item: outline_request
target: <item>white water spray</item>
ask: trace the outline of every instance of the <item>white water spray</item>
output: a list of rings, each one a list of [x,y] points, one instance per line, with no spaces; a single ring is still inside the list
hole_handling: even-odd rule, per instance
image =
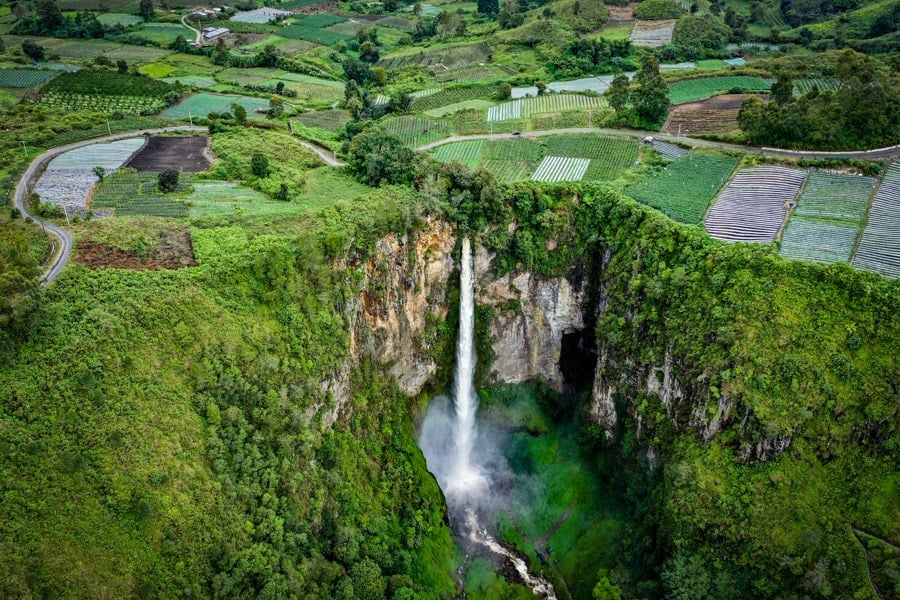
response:
[[[483,442],[480,454],[475,452],[478,435],[476,416],[478,402],[474,387],[474,374],[477,361],[474,346],[474,280],[472,255],[470,242],[467,238],[462,241],[459,330],[453,391],[454,414],[450,415],[440,397],[433,401],[422,427],[419,444],[425,455],[429,469],[436,477],[445,494],[450,511],[467,541],[509,561],[523,583],[531,589],[535,595],[546,600],[557,600],[553,586],[546,580],[529,572],[526,561],[499,543],[479,520],[479,516],[494,500],[490,483],[488,457],[494,453],[495,447],[486,452]]]

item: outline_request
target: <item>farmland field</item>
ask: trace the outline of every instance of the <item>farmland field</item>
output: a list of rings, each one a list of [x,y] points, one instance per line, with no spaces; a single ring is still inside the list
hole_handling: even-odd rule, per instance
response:
[[[867,222],[859,241],[852,263],[853,267],[874,271],[887,277],[900,278],[900,163],[893,163],[883,178],[870,208]]]
[[[465,101],[483,98],[488,98],[496,92],[498,86],[482,86],[478,87],[471,87],[447,89],[421,96],[415,96],[410,109],[418,112],[432,110],[440,107]]]
[[[811,78],[807,79],[799,79],[794,81],[794,95],[806,94],[814,88],[820,91],[830,90],[837,91],[841,86],[841,81],[836,78]]]
[[[722,76],[687,80],[669,84],[669,98],[671,104],[679,104],[706,99],[719,93],[728,91],[737,88],[748,91],[766,91],[770,90],[770,84],[759,77],[741,76]]]
[[[409,19],[393,16],[381,19],[377,22],[379,26],[395,28],[405,32],[413,31],[415,27],[415,22]]]
[[[96,189],[91,204],[91,209],[114,209],[115,216],[137,216],[184,217],[188,215],[188,207],[182,202],[158,193],[157,188],[157,174],[141,174],[129,169],[118,171],[107,177]],[[190,175],[182,174],[179,180],[179,191],[185,191],[190,184]]]
[[[42,104],[66,111],[74,111],[88,109],[109,113],[120,112],[126,114],[136,114],[157,112],[166,106],[166,95],[176,90],[175,86],[144,76],[140,76],[84,70],[77,73],[65,73],[54,79],[44,87],[41,100]]]
[[[161,23],[145,23],[140,29],[134,32],[135,36],[154,42],[162,46],[166,46],[175,41],[178,36],[182,36],[188,39],[193,39],[193,33],[181,25]]]
[[[70,150],[54,158],[47,167],[47,171],[66,169],[91,169],[95,166],[101,166],[108,171],[117,169],[145,144],[145,140],[142,136],[106,143],[99,143]]]
[[[124,27],[128,27],[143,22],[143,18],[137,15],[122,13],[102,13],[97,15],[97,18],[100,23],[107,27],[111,27],[117,25],[121,25]]]
[[[52,51],[64,58],[85,59],[92,59],[100,55],[112,51],[121,47],[122,45],[101,40],[84,40],[80,41],[65,42],[58,46],[54,47]]]
[[[409,116],[401,116],[383,121],[384,129],[399,137],[404,144],[414,147],[444,138],[449,136],[449,129],[446,123],[421,117]]]
[[[351,119],[350,114],[345,111],[333,109],[322,111],[313,111],[302,113],[296,117],[296,120],[309,127],[319,128],[328,131],[336,132],[347,122]]]
[[[806,178],[806,171],[775,166],[741,169],[719,196],[706,218],[706,228],[711,237],[726,241],[737,241],[761,243],[770,243],[774,240],[784,222],[787,203],[794,201]]]
[[[92,168],[99,166],[110,172],[120,168],[125,161],[144,144],[144,138],[133,138],[114,142],[93,145],[71,150],[58,156],[51,161],[33,189],[40,197],[42,202],[51,203],[64,208],[69,214],[84,214],[89,195],[98,179]]]
[[[495,107],[488,109],[487,118],[489,122],[531,117],[536,114],[577,110],[599,109],[607,107],[605,99],[600,97],[571,94],[548,94],[533,98],[524,98],[507,102]]]
[[[675,20],[661,20],[657,21],[637,21],[634,26],[630,36],[632,43],[636,46],[656,48],[671,43],[675,26]]]
[[[782,237],[780,253],[785,257],[826,263],[849,262],[856,240],[864,222],[869,198],[877,181],[872,178],[847,175],[812,172],[803,193]]]
[[[528,180],[537,166],[537,162],[520,161],[500,160],[484,159],[478,166],[493,173],[499,181],[510,182]]]
[[[486,100],[476,99],[456,103],[423,112],[425,115],[434,118],[440,118],[450,114],[464,110],[485,110],[491,108],[496,103]]]
[[[200,92],[191,96],[164,111],[161,116],[172,119],[186,119],[191,115],[197,117],[204,117],[211,112],[223,112],[230,111],[231,103],[238,103],[247,110],[248,118],[264,118],[263,114],[256,112],[258,110],[266,111],[269,105],[267,100],[253,97],[221,95]]]
[[[677,145],[657,140],[654,140],[652,144],[653,149],[662,157],[671,160],[675,160],[683,156],[688,153],[688,150]]]
[[[483,140],[471,140],[442,145],[433,151],[433,156],[438,160],[442,162],[449,162],[456,161],[474,169],[479,161],[482,149],[484,144]]]
[[[102,54],[112,61],[123,60],[129,63],[149,63],[158,61],[174,53],[170,50],[148,46],[123,45],[109,50]]]
[[[293,25],[279,29],[276,34],[285,38],[303,40],[329,46],[341,41],[349,41],[352,36],[305,25]]]
[[[48,81],[57,75],[58,71],[27,69],[0,69],[0,87],[19,88],[29,88],[36,87]]]
[[[404,66],[417,65],[424,68],[431,67],[441,71],[460,69],[487,62],[491,52],[490,46],[482,43],[433,50],[416,54],[406,54],[386,57],[379,61],[378,65],[387,68],[396,68]]]
[[[209,180],[210,181],[194,181],[192,193],[183,200],[190,216],[201,216],[235,214],[253,214],[279,212],[297,212],[297,206],[291,203],[271,200],[261,193],[234,182]]]
[[[124,165],[139,172],[159,172],[167,168],[175,168],[184,172],[200,172],[208,169],[210,165],[208,154],[209,137],[201,136],[179,137],[163,137],[155,136],[149,138],[146,144]]]
[[[132,116],[121,119],[113,120],[98,126],[87,129],[69,131],[58,135],[51,139],[45,146],[49,148],[60,146],[96,137],[101,137],[113,133],[124,132],[163,127],[170,123],[155,117],[148,117]]]
[[[680,104],[671,108],[666,122],[662,130],[667,133],[687,135],[699,133],[725,133],[738,130],[737,116],[743,102],[751,94],[725,94],[699,101]],[[767,95],[756,95],[766,100]]]
[[[550,182],[573,181],[580,181],[584,176],[590,163],[590,159],[561,157],[555,156],[545,156],[531,178],[535,181]]]
[[[700,222],[709,204],[727,180],[736,165],[736,160],[728,156],[695,152],[691,152],[676,160],[666,170],[654,174],[634,185],[627,187],[626,193],[637,200],[659,210],[674,220],[684,223],[695,224]]]

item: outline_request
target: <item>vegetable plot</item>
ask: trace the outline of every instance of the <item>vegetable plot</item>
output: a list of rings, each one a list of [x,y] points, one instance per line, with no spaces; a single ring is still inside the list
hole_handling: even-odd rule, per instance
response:
[[[483,140],[471,140],[446,144],[437,148],[433,154],[436,159],[442,162],[451,162],[456,161],[474,169],[478,162],[481,154],[484,143]]]
[[[900,278],[900,163],[893,163],[887,172],[877,192],[869,212],[868,221],[860,239],[852,264],[854,267],[874,271],[890,278]]]
[[[692,152],[676,160],[664,171],[657,173],[626,189],[626,193],[637,200],[659,210],[674,220],[684,223],[693,224],[699,223],[710,202],[725,183],[736,166],[736,160],[727,156]]]
[[[868,177],[812,172],[805,189],[783,235],[780,252],[784,257],[828,263],[849,261],[858,235],[864,221],[869,199],[877,180]]]
[[[580,181],[584,176],[591,161],[589,159],[552,156],[547,156],[542,161],[538,168],[532,176],[532,180],[546,182],[575,181]]]
[[[0,69],[0,87],[19,88],[29,88],[36,87],[48,81],[57,75],[58,71],[27,69]]]
[[[710,236],[720,240],[765,243],[773,242],[785,219],[788,203],[793,202],[800,190],[806,177],[806,171],[774,166],[741,169],[721,194],[707,217],[706,228]]]
[[[758,77],[742,76],[723,76],[689,80],[676,82],[669,85],[669,99],[671,104],[678,104],[706,99],[720,93],[735,89],[739,89],[743,91],[769,91],[771,86],[767,81]]]

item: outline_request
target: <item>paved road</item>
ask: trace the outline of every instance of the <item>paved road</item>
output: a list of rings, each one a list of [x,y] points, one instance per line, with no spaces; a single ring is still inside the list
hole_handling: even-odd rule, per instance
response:
[[[661,141],[676,142],[694,147],[719,149],[781,157],[788,157],[808,159],[876,159],[900,157],[900,146],[864,151],[832,152],[804,151],[795,151],[744,146],[654,132],[597,128],[573,128],[525,132],[518,136],[511,134],[480,134],[451,137],[417,147],[416,150],[426,150],[449,143],[459,141],[485,139],[483,140],[515,139],[521,137],[537,137],[560,134],[583,133],[593,133],[613,136],[641,138],[649,136]]]
[[[186,19],[187,16],[193,13],[189,13],[181,16],[181,22],[183,26],[189,29],[195,33],[196,38],[195,43],[202,46],[202,36],[201,31],[189,25]],[[194,9],[195,11],[201,9]]]
[[[179,126],[120,133],[99,138],[95,138],[51,149],[37,156],[28,167],[17,185],[14,196],[14,204],[22,213],[24,217],[30,217],[58,240],[55,256],[46,268],[40,284],[45,287],[58,276],[68,261],[70,253],[73,247],[73,239],[70,233],[63,228],[42,220],[27,211],[26,200],[33,182],[41,171],[44,165],[58,155],[70,150],[99,143],[135,137],[147,133],[159,133],[173,131],[195,131],[208,129],[204,127]]]

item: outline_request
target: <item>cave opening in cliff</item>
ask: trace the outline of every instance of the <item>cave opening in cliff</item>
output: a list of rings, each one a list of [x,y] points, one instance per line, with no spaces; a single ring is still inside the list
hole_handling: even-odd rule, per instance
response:
[[[590,329],[582,329],[569,332],[563,334],[561,344],[559,365],[565,385],[564,393],[571,394],[578,396],[586,390],[590,389],[593,383],[597,360],[595,349],[594,337]]]

